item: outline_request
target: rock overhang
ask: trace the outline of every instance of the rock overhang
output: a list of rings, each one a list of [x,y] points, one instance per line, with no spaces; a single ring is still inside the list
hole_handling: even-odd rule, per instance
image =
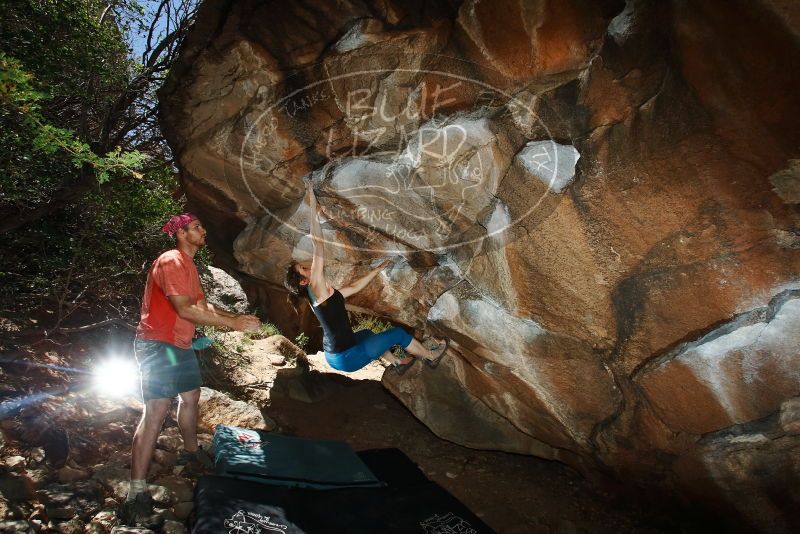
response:
[[[338,285],[364,272],[381,256],[392,255],[397,263],[351,303],[354,309],[369,310],[421,331],[446,333],[454,340],[453,359],[439,374],[412,373],[404,384],[387,379],[386,383],[434,432],[467,445],[529,453],[628,474],[676,469],[672,484],[690,483],[683,461],[708,453],[719,463],[727,448],[699,438],[770,415],[799,393],[774,361],[793,361],[792,345],[776,343],[733,366],[702,367],[709,356],[697,349],[675,352],[750,310],[760,310],[800,277],[793,178],[800,130],[789,122],[799,100],[787,95],[784,73],[734,66],[735,103],[703,76],[725,64],[726,52],[715,44],[704,71],[697,61],[704,40],[719,36],[734,58],[745,48],[777,50],[790,60],[799,54],[778,23],[762,41],[739,35],[724,1],[693,10],[684,2],[509,3],[503,17],[494,17],[481,2],[431,3],[421,12],[407,2],[355,4],[340,12],[317,6],[314,18],[303,1],[271,14],[261,2],[208,2],[161,97],[164,127],[176,152],[190,201],[201,214],[226,213],[224,253],[238,272],[275,290],[290,259],[308,253],[306,209],[301,178],[310,175],[319,190],[331,279]],[[772,110],[760,120],[759,92],[770,79],[785,92],[771,101],[787,118],[781,121]],[[741,102],[754,102],[750,133],[728,117]],[[767,1],[737,14],[764,23],[763,11],[775,8]],[[772,398],[730,411],[729,385],[738,399]],[[275,297],[263,305],[270,315],[294,315]],[[470,412],[481,422],[480,440],[468,436]],[[701,415],[706,406],[729,406],[714,417]],[[756,384],[784,384],[764,397]],[[726,388],[709,387],[709,377],[726,382]],[[745,476],[758,487],[758,472]]]

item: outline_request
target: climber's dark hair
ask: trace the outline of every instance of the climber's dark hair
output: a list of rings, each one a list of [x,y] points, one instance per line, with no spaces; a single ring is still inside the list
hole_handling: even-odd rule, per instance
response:
[[[295,268],[298,263],[297,261],[292,261],[288,266],[284,281],[284,285],[289,294],[288,297],[290,303],[295,310],[295,311],[299,313],[299,306],[302,296],[307,295],[305,287],[301,283],[304,278]]]

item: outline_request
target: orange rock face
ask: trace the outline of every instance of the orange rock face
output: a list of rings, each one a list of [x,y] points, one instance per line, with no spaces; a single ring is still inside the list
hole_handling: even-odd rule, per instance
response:
[[[309,257],[308,208],[302,201],[302,177],[311,177],[322,206],[330,280],[346,284],[388,255],[396,262],[349,303],[352,309],[382,315],[421,333],[445,334],[453,341],[449,358],[435,371],[418,366],[400,379],[385,376],[384,382],[432,431],[459,444],[555,458],[581,468],[659,485],[735,512],[755,527],[774,532],[797,530],[797,492],[770,489],[797,487],[797,398],[800,394],[800,91],[800,17],[792,3],[769,0],[649,1],[409,1],[281,4],[208,0],[161,95],[163,126],[175,151],[191,207],[202,215],[218,259],[245,278],[249,295],[286,334],[316,333],[306,309],[300,318],[281,301],[282,277],[289,260]]]

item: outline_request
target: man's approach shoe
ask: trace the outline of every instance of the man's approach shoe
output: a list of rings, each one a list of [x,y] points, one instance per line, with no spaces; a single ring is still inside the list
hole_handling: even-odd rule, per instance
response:
[[[163,525],[164,519],[160,514],[154,513],[153,506],[153,499],[149,492],[143,492],[136,495],[135,500],[124,502],[120,510],[120,519],[123,525],[144,527],[150,529],[158,529]]]

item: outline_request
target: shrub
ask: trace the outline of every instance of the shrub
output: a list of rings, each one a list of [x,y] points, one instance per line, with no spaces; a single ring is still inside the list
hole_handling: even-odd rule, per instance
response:
[[[310,340],[309,336],[302,332],[294,339],[294,342],[297,346],[305,351],[307,347]]]
[[[354,331],[364,330],[365,329],[370,330],[375,333],[379,333],[387,330],[393,327],[393,325],[375,316],[360,313],[350,312],[350,323]]]
[[[250,333],[249,336],[252,339],[264,339],[270,337],[274,335],[280,335],[282,334],[278,327],[272,323],[268,322],[263,323],[258,331],[254,333]]]

